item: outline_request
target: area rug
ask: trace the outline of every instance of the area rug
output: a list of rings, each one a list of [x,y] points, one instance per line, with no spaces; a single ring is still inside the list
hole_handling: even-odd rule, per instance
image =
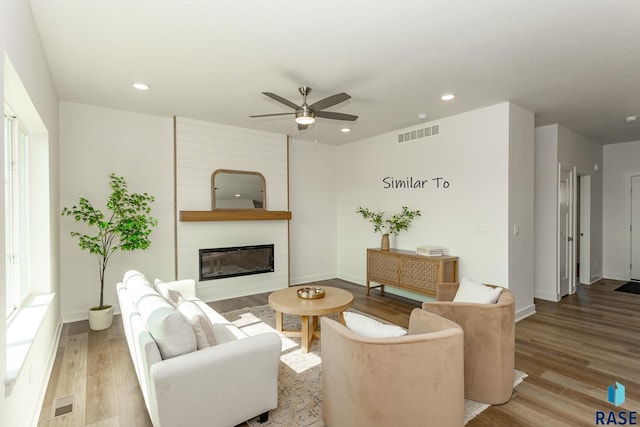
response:
[[[258,423],[257,418],[246,422],[252,427],[270,426],[285,427],[303,426],[310,427],[325,427],[322,417],[322,408],[320,340],[313,340],[309,353],[302,353],[299,338],[291,338],[281,335],[282,341],[282,351],[279,375],[279,395],[278,408],[269,412],[269,422],[262,424]],[[264,305],[236,310],[222,314],[225,318],[232,322],[249,335],[270,331],[275,331],[275,313],[268,305]],[[485,404],[465,399],[465,424],[490,406]],[[284,329],[300,329],[300,316],[293,316],[284,314]],[[528,375],[522,371],[514,370],[514,387],[522,382]],[[359,312],[350,308],[349,311]]]
[[[637,282],[631,281],[615,289],[615,291],[630,293],[635,294],[640,294],[640,282]]]

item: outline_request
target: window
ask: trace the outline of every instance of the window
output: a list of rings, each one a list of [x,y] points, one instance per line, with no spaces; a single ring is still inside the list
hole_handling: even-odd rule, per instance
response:
[[[6,313],[9,318],[21,305],[29,291],[29,211],[29,139],[27,131],[18,118],[12,115],[5,115],[4,122],[5,194],[5,230],[6,282]],[[5,112],[11,112],[9,108],[5,105]]]
[[[10,395],[24,365],[35,338],[54,300],[51,227],[52,213],[49,172],[49,133],[6,53],[4,59],[4,94],[3,143],[4,205],[4,238],[0,238],[3,257],[5,292],[6,348],[5,397]]]

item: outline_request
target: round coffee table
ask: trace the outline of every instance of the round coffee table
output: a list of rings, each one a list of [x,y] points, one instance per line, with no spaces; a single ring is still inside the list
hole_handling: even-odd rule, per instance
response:
[[[295,286],[276,291],[270,294],[268,300],[270,306],[275,310],[276,320],[276,329],[284,335],[291,337],[300,337],[303,354],[308,352],[312,339],[321,337],[318,329],[318,316],[336,313],[340,313],[340,320],[344,325],[344,319],[343,312],[353,304],[353,295],[349,292],[342,289],[330,287],[322,287],[325,291],[325,297],[317,299],[305,299],[298,297],[297,290],[306,286]],[[287,330],[283,330],[283,313],[301,316],[301,331]],[[313,319],[309,323],[309,317]]]

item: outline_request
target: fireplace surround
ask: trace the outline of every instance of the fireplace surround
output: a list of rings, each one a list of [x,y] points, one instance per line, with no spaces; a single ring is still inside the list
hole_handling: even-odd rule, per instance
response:
[[[286,135],[262,132],[180,117],[175,118],[176,179],[176,253],[175,266],[177,279],[196,278],[198,295],[204,301],[215,301],[276,290],[289,285],[289,221],[291,217],[288,201],[288,144]],[[273,243],[273,271],[255,275],[243,275],[230,277],[219,274],[201,279],[199,250],[207,248],[222,248]],[[265,209],[211,209],[211,172],[220,169],[260,172],[265,178]],[[211,271],[206,270],[204,275],[209,276]]]
[[[273,272],[274,270],[274,244],[266,244],[264,245],[256,245],[201,249],[199,251],[199,273],[200,281],[212,280],[230,277],[241,276]]]

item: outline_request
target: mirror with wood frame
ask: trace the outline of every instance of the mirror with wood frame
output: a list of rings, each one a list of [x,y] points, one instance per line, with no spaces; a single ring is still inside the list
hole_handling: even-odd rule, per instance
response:
[[[257,172],[242,171],[232,170],[220,169],[213,172],[211,179],[212,210],[227,209],[243,210],[246,209],[266,209],[265,190],[265,180],[263,175]]]

